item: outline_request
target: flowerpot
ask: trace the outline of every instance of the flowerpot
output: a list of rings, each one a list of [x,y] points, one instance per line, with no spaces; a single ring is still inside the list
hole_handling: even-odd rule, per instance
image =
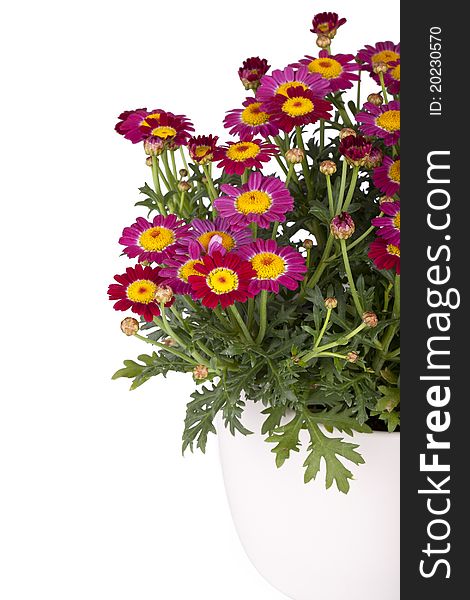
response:
[[[294,600],[399,600],[399,433],[375,432],[371,434],[355,434],[351,441],[360,445],[359,449],[366,462],[359,466],[345,462],[354,475],[349,494],[340,493],[335,487],[325,490],[325,470],[320,471],[315,481],[304,485],[302,464],[305,458],[308,434],[303,438],[300,453],[293,453],[280,469],[276,468],[271,444],[266,443],[260,432],[263,419],[261,403],[247,402],[242,421],[254,434],[246,437],[238,435],[234,438],[219,417],[218,426],[219,448],[226,490],[234,522],[245,551],[261,575],[277,589]]]

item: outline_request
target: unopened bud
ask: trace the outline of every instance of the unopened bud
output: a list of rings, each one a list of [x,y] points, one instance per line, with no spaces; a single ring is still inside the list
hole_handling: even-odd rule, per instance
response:
[[[390,196],[382,196],[379,200],[379,205],[381,205],[383,203],[391,203],[395,202],[395,198]]]
[[[163,344],[168,347],[173,347],[178,345],[176,341],[172,338],[170,337],[168,337],[163,340]]]
[[[331,43],[331,41],[330,37],[326,35],[320,34],[317,38],[316,43],[319,48],[325,49],[329,47]]]
[[[362,320],[364,324],[371,328],[375,328],[378,324],[378,320],[377,316],[374,312],[369,311],[365,312],[364,312],[362,316]]]
[[[373,67],[374,74],[375,73],[377,74],[382,73],[386,73],[388,70],[388,65],[384,62],[378,61],[380,62],[375,63]]]
[[[152,167],[152,158],[151,156],[147,156],[145,162],[148,167]]]
[[[190,190],[191,189],[191,185],[189,182],[185,181],[179,181],[177,185],[178,189],[182,192],[186,192]]]
[[[167,304],[172,300],[173,296],[173,291],[171,287],[166,285],[157,286],[154,296],[155,301],[159,304]]]
[[[337,168],[336,163],[330,160],[325,160],[320,163],[319,168],[320,172],[325,175],[327,176],[331,176],[332,175],[336,172]]]
[[[338,303],[336,298],[334,297],[329,297],[324,300],[324,304],[327,309],[331,310],[336,308]]]
[[[300,148],[291,148],[285,153],[285,157],[288,163],[293,164],[297,164],[302,163],[305,157],[305,155],[304,151]]]
[[[364,162],[364,167],[368,169],[376,168],[382,165],[383,159],[383,153],[380,149],[376,148],[372,148],[371,152],[365,157]]]
[[[126,317],[121,323],[120,328],[121,326],[121,331],[127,336],[131,336],[136,334],[139,330],[139,324],[137,320],[135,318],[131,317]]]
[[[354,129],[350,128],[344,128],[342,129],[341,129],[339,134],[340,140],[344,139],[345,137],[352,136],[357,136],[357,132]]]
[[[372,93],[368,95],[367,100],[370,103],[376,106],[381,106],[383,103],[383,98],[381,94],[379,93]]]
[[[313,241],[310,239],[305,239],[303,242],[303,247],[308,250],[311,250],[313,247]]]
[[[188,176],[188,172],[187,169],[183,169],[185,168],[181,169],[180,168],[179,173],[180,177],[184,178]]]
[[[343,212],[331,219],[330,228],[331,234],[337,239],[348,239],[354,234],[355,230],[355,225],[353,220],[349,213]]]
[[[353,363],[357,362],[359,355],[357,352],[352,351],[347,354],[347,358],[348,362]]]
[[[208,368],[204,365],[201,365],[201,364],[194,367],[193,372],[193,376],[195,380],[203,380],[207,378],[209,372]]]
[[[144,140],[144,150],[147,155],[152,156],[159,156],[163,152],[164,146],[164,142],[161,138],[155,137],[150,137]]]

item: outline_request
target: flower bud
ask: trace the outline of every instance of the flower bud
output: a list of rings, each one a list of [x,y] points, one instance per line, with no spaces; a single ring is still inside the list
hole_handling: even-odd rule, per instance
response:
[[[394,197],[388,196],[382,196],[379,200],[379,205],[381,205],[383,203],[392,203],[396,201]]]
[[[152,136],[144,140],[144,150],[147,155],[152,156],[159,156],[163,152],[164,148],[164,140],[158,137]]]
[[[188,172],[187,169],[183,169],[185,168],[181,169],[180,168],[179,173],[180,177],[184,178],[188,176]]]
[[[303,243],[303,247],[308,250],[311,250],[313,247],[313,241],[310,239],[305,239]]]
[[[156,290],[154,296],[155,301],[159,304],[166,304],[170,302],[173,298],[173,291],[171,287],[166,285],[159,285]]]
[[[168,337],[163,340],[163,344],[168,347],[173,347],[178,345],[176,341],[172,338],[170,337]]]
[[[198,364],[193,370],[193,376],[195,380],[203,380],[207,378],[209,372],[208,368],[204,365]]]
[[[191,185],[189,182],[185,181],[179,181],[177,185],[179,191],[184,192],[186,192],[190,190],[191,189]]]
[[[339,134],[340,140],[342,140],[346,137],[351,136],[357,136],[357,132],[354,129],[350,128],[344,128],[342,129],[341,129]]]
[[[364,324],[371,328],[375,328],[378,324],[378,320],[377,316],[374,312],[369,311],[365,312],[364,312],[362,316],[362,320]]]
[[[347,239],[351,237],[354,233],[355,229],[355,225],[353,220],[349,213],[343,212],[331,219],[330,228],[331,234],[337,239]]]
[[[347,358],[348,362],[353,363],[357,362],[359,355],[357,352],[352,351],[347,354]]]
[[[336,308],[338,303],[336,298],[334,297],[329,297],[324,300],[324,304],[327,309],[331,310]]]
[[[383,103],[383,99],[381,94],[379,93],[372,93],[368,95],[367,100],[370,103],[376,106],[381,106]]]
[[[147,156],[145,162],[148,167],[152,167],[152,158],[151,156]]]
[[[331,41],[330,37],[326,35],[321,34],[317,36],[317,38],[316,43],[319,48],[325,49],[329,47],[331,43]]]
[[[305,157],[305,155],[304,151],[300,148],[291,148],[285,153],[285,157],[288,163],[293,164],[297,164],[302,163]]]
[[[372,149],[364,161],[364,168],[370,169],[378,167],[382,164],[383,160],[383,153],[380,149],[376,148],[372,148]]]
[[[327,176],[331,176],[332,175],[336,172],[337,168],[336,163],[330,160],[325,160],[320,163],[319,168],[320,172],[325,175]]]
[[[122,320],[120,327],[122,332],[127,336],[131,336],[136,334],[139,330],[139,323],[135,318],[131,317],[127,317]]]
[[[373,67],[374,74],[375,73],[377,74],[382,73],[386,73],[388,70],[388,65],[384,62],[378,61],[380,62],[375,63]]]

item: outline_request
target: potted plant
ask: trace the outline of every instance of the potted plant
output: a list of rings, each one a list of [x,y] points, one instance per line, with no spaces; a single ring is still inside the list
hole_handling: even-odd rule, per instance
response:
[[[320,52],[273,72],[265,59],[255,57],[245,60],[238,73],[248,95],[239,108],[228,111],[224,124],[234,139],[222,145],[216,135],[196,135],[190,119],[159,108],[127,111],[120,115],[116,130],[127,139],[143,146],[153,185],[144,184],[138,204],[148,212],[124,229],[118,243],[132,262],[107,290],[116,310],[134,312],[122,320],[122,332],[142,339],[148,350],[116,372],[113,378],[130,377],[134,390],[152,377],[172,371],[192,374],[198,386],[187,406],[182,448],[205,450],[209,435],[218,429],[224,475],[234,518],[244,545],[256,566],[270,581],[297,600],[328,596],[366,599],[377,595],[377,586],[386,578],[387,591],[380,588],[380,599],[398,598],[399,326],[400,304],[400,110],[399,105],[400,45],[383,41],[351,54],[334,54],[334,36],[346,20],[328,12],[315,15],[312,28]],[[377,91],[362,102],[360,83],[367,74],[377,82]]]

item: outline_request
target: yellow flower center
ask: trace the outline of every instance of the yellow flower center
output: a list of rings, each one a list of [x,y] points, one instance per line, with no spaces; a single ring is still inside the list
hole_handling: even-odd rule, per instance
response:
[[[154,300],[155,293],[157,289],[157,285],[153,282],[149,280],[138,280],[128,285],[126,292],[128,299],[134,302],[145,304],[148,304]]]
[[[392,244],[388,244],[387,247],[387,252],[392,255],[396,255],[396,256],[400,257],[400,248]]]
[[[160,126],[155,128],[151,130],[151,135],[165,139],[176,136],[177,131],[173,127],[165,126]]]
[[[219,236],[222,240],[222,246],[228,251],[232,250],[235,245],[235,241],[232,236],[224,232],[220,231],[211,231],[205,233],[198,237],[198,242],[202,245],[206,252],[208,251],[209,244],[211,240],[214,236]]]
[[[266,212],[270,208],[272,201],[269,195],[265,192],[257,190],[252,190],[241,194],[236,201],[236,208],[240,213],[247,214],[251,213],[262,214]]]
[[[220,295],[228,293],[237,289],[238,287],[239,279],[237,273],[231,269],[222,267],[218,267],[209,272],[206,278],[207,285],[215,294]]]
[[[375,63],[382,62],[388,64],[395,61],[400,58],[399,54],[393,51],[389,50],[384,50],[377,53],[372,56],[372,61],[375,65]]]
[[[203,264],[203,261],[199,260],[190,260],[184,264],[178,271],[178,277],[186,283],[188,282],[190,276],[196,275],[197,276],[202,276],[202,274],[194,268],[194,264]]]
[[[241,115],[241,119],[244,123],[249,125],[256,126],[261,125],[269,121],[269,114],[260,110],[261,102],[256,102],[251,104],[243,110]]]
[[[376,120],[376,125],[385,130],[389,132],[400,130],[400,110],[388,110],[380,115]]]
[[[195,153],[196,157],[201,158],[205,156],[207,152],[211,149],[210,146],[205,145],[201,145],[196,148]]]
[[[159,120],[161,115],[159,114],[161,113],[154,113],[147,115],[147,117],[141,121],[140,125],[148,125],[148,127],[151,123],[148,122],[147,119],[152,118],[152,120]]]
[[[318,58],[311,61],[308,66],[309,71],[312,72],[318,73],[324,78],[329,79],[333,79],[337,77],[341,74],[343,70],[341,64],[334,59],[330,58]]]
[[[393,79],[397,80],[395,81],[400,81],[400,64],[397,65],[391,69],[390,73]]]
[[[393,224],[396,229],[400,230],[400,212],[398,212],[395,216],[393,220]]]
[[[173,231],[165,227],[158,226],[145,230],[140,236],[139,241],[140,246],[147,251],[162,251],[170,245],[174,243],[175,239],[175,235]]]
[[[295,97],[293,98],[289,98],[284,102],[282,107],[282,111],[292,117],[302,116],[307,114],[314,110],[314,104],[309,98],[299,97]]]
[[[227,157],[233,161],[242,162],[250,158],[254,158],[258,155],[260,151],[260,147],[255,143],[246,141],[247,142],[239,142],[234,144],[229,147],[226,153]]]
[[[291,81],[293,82],[288,82],[280,85],[276,90],[276,94],[281,94],[287,97],[287,90],[292,87],[299,87],[303,89],[303,90],[307,90],[308,86],[301,82],[297,81]]]
[[[250,261],[254,270],[256,271],[258,279],[276,279],[285,272],[286,268],[285,262],[281,257],[276,254],[268,252],[264,252],[256,255]]]
[[[400,160],[396,160],[391,166],[388,172],[389,176],[391,180],[397,183],[400,183]]]
[[[329,32],[329,24],[330,23],[326,22],[318,25],[317,27],[321,32],[325,33]]]

